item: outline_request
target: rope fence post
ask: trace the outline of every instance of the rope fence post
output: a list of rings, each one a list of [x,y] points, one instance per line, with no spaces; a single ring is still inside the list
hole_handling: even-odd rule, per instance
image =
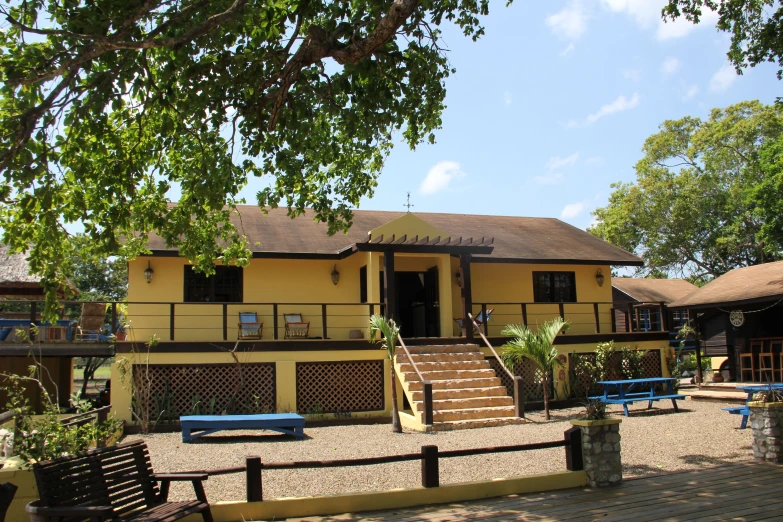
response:
[[[564,432],[564,437],[567,443],[565,447],[566,455],[566,467],[568,471],[579,471],[584,470],[582,444],[582,430],[577,427],[572,427]]]
[[[247,457],[246,462],[247,502],[258,502],[263,501],[262,478],[262,473],[263,465],[260,457]]]
[[[438,447],[434,445],[426,445],[421,447],[421,452],[422,458],[421,462],[422,466],[422,486],[428,488],[439,487],[439,476]]]

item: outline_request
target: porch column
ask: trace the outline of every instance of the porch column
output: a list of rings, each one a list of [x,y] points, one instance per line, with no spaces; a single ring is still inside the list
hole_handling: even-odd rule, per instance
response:
[[[397,311],[396,294],[396,287],[394,261],[394,252],[387,250],[384,254],[384,270],[385,308],[384,313],[385,317],[392,319],[399,325],[399,319]]]
[[[462,254],[460,257],[460,267],[462,286],[461,290],[463,326],[462,333],[466,340],[473,340],[473,326],[469,318],[468,314],[472,312],[472,294],[471,283],[470,260],[471,256],[468,254]]]
[[[696,340],[695,338],[696,347],[695,354],[697,367],[696,372],[696,384],[700,386],[703,381],[702,371],[701,354],[701,346],[700,337],[698,334],[698,324],[696,320],[696,316],[695,311],[689,310],[689,318],[691,317],[691,313],[693,313],[693,327],[696,332]]]

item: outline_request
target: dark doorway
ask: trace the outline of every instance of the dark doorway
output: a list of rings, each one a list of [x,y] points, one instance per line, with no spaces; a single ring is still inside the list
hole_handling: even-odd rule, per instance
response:
[[[397,291],[398,316],[401,324],[401,336],[406,337],[440,337],[440,331],[438,277],[437,267],[424,272],[395,272]]]

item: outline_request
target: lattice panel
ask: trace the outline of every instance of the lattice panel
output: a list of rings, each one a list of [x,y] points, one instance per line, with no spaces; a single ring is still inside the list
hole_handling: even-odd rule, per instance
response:
[[[660,350],[649,350],[641,360],[642,366],[642,376],[645,378],[662,377],[661,358]]]
[[[522,387],[526,401],[539,400],[543,400],[543,388],[542,384],[543,372],[533,361],[525,360],[520,364],[515,365],[513,373],[522,378]],[[503,386],[505,386],[509,396],[514,397],[513,381],[503,369],[500,363],[493,357],[487,359],[490,365],[500,379]],[[549,397],[553,396],[551,388]]]
[[[234,364],[170,365],[134,365],[133,372],[137,400],[144,395],[141,384],[145,381],[148,367],[150,386],[150,416],[152,420],[175,421],[182,415],[195,414],[220,414],[224,412],[232,414],[255,413],[267,413],[276,411],[276,369],[274,363],[261,363],[257,364],[242,364],[238,367]]]
[[[571,395],[578,398],[602,393],[602,387],[597,385],[595,376],[585,371],[577,371],[577,367],[580,361],[585,361],[589,366],[594,366],[596,358],[595,353],[569,354],[569,381],[571,389]]]
[[[384,409],[384,390],[383,361],[351,361],[349,362],[331,362],[297,363],[296,371],[297,411],[303,414],[312,413],[356,412],[361,411],[379,411]]]

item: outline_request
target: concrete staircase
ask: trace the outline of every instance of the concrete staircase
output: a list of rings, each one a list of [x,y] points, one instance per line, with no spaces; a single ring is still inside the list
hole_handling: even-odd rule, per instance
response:
[[[519,424],[523,424],[525,420],[514,416],[514,399],[508,395],[498,376],[485,359],[478,346],[474,344],[411,346],[407,349],[425,380],[431,381],[433,386],[433,431],[440,431]],[[429,430],[424,424],[423,402],[424,396],[423,385],[403,350],[398,347],[394,363],[405,393],[412,408],[413,415],[402,415],[404,426],[423,431]]]

